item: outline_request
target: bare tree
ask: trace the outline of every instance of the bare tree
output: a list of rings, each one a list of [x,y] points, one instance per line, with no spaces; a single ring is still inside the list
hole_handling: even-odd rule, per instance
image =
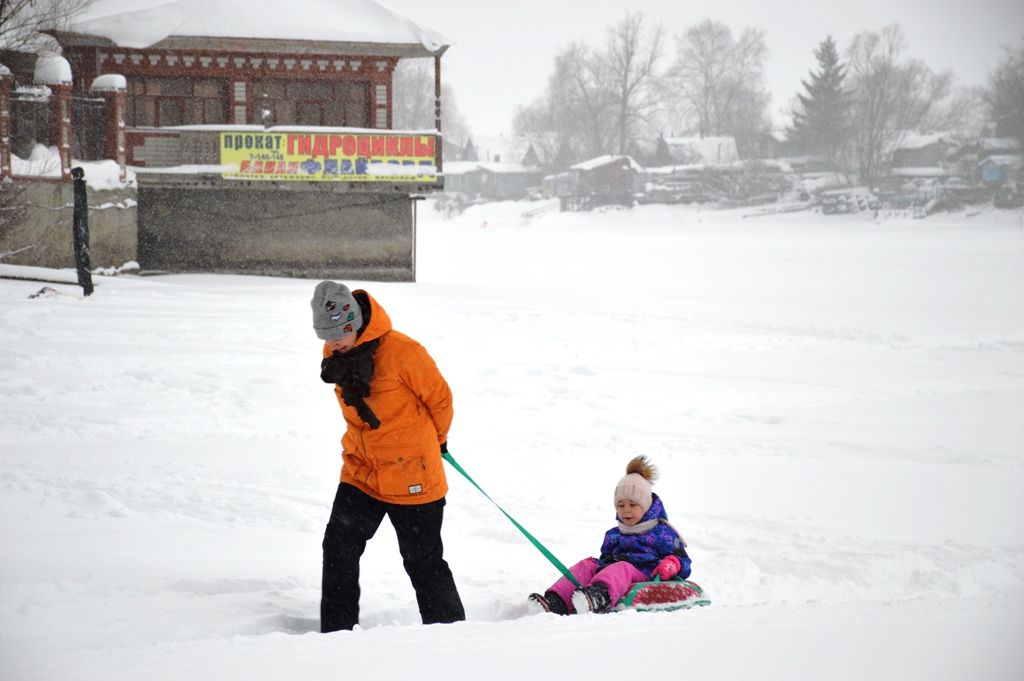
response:
[[[566,131],[570,148],[577,150],[584,156],[591,157],[606,153],[613,148],[612,133],[614,126],[611,113],[612,102],[607,91],[602,87],[599,64],[592,51],[581,43],[574,43],[565,51],[556,57],[556,68],[550,82],[550,100],[557,129]]]
[[[862,182],[873,183],[882,175],[887,158],[909,132],[934,130],[943,124],[944,105],[952,92],[953,78],[950,72],[935,74],[920,60],[900,60],[906,48],[906,40],[898,24],[891,24],[879,32],[863,32],[855,36],[847,52],[847,63],[853,97],[853,145],[856,168]]]
[[[395,127],[399,129],[421,130],[434,129],[436,123],[435,110],[435,86],[434,63],[432,59],[405,59],[400,61],[394,73],[393,82],[393,119]],[[448,83],[442,83],[441,93],[442,115],[441,127],[445,138],[459,144],[463,144],[470,135],[470,128],[463,114],[459,109],[454,89]]]
[[[529,104],[518,108],[513,119],[513,129],[515,134],[524,138],[532,145],[544,164],[550,164],[558,155],[563,146],[568,144],[567,134],[556,129],[555,116],[549,101],[542,97]]]
[[[95,0],[0,0],[0,48],[24,51],[33,51],[45,43],[46,39],[39,31],[50,29],[67,29],[72,19],[92,4]]]
[[[604,51],[597,56],[600,76],[615,117],[615,131],[618,153],[625,154],[638,128],[659,105],[660,79],[657,68],[662,55],[663,30],[660,25],[651,26],[642,12],[626,13],[621,21],[609,28]]]
[[[574,157],[591,157],[607,153],[614,148],[615,124],[613,101],[608,91],[603,87],[599,61],[590,49],[581,43],[574,43],[556,56],[553,71],[544,94],[533,102],[517,111],[514,122],[516,133],[525,136],[539,152],[554,150],[553,155],[568,155]]]
[[[737,39],[725,24],[706,19],[687,30],[677,38],[677,58],[672,74],[682,100],[681,113],[694,115],[701,136],[718,135],[734,135],[742,154],[749,152],[759,134],[768,128],[767,107],[769,100],[765,85],[764,66],[767,56],[767,49],[762,31],[746,28]]]
[[[977,137],[981,135],[987,122],[987,114],[985,105],[986,95],[984,88],[960,86],[953,88],[949,97],[940,103],[932,117],[932,128],[936,130],[948,130],[958,134],[964,139]]]
[[[1024,38],[1021,42],[1017,47],[1004,46],[1004,58],[989,76],[989,87],[987,98],[996,127],[996,134],[1015,138],[1024,145]]]

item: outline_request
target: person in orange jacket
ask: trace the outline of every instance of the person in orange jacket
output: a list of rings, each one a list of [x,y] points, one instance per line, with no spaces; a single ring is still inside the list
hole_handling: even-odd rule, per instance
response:
[[[395,530],[404,566],[414,588],[423,624],[463,621],[466,615],[450,569],[443,557],[441,530],[447,485],[442,459],[453,414],[451,390],[424,346],[392,328],[390,318],[378,302],[363,290],[350,291],[345,285],[325,280],[316,286],[311,302],[314,332],[324,343],[320,379],[332,384],[347,428],[342,439],[342,469],[323,543],[321,629],[324,633],[355,628],[359,615],[359,561],[367,543],[387,514]]]

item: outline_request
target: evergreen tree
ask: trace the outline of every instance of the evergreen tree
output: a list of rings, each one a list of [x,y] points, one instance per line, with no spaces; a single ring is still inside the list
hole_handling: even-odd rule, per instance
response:
[[[559,169],[565,169],[577,163],[579,159],[578,155],[568,142],[563,141],[559,147],[554,159],[554,166]]]
[[[468,161],[477,162],[479,159],[471,138],[470,136],[462,150],[461,159],[463,161]]]
[[[541,165],[540,159],[532,143],[530,143],[526,152],[521,160],[521,164],[527,167],[540,167]]]
[[[673,165],[675,162],[668,145],[663,135],[659,135],[653,161],[654,165],[659,167]]]
[[[818,61],[818,71],[810,73],[810,81],[801,80],[806,93],[798,95],[799,105],[792,111],[792,125],[787,131],[790,144],[804,153],[821,155],[826,158],[833,168],[837,168],[849,134],[849,115],[851,104],[851,96],[844,88],[843,84],[846,74],[846,67],[840,63],[834,40],[830,36],[821,42],[814,54]]]

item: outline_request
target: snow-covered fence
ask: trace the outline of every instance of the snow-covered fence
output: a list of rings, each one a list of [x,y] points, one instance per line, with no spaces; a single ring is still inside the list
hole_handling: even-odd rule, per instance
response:
[[[49,143],[52,114],[51,90],[44,86],[16,86],[11,93],[10,105],[11,109],[11,126],[10,137],[11,151],[14,156],[24,159],[29,157],[37,144],[45,144]]]

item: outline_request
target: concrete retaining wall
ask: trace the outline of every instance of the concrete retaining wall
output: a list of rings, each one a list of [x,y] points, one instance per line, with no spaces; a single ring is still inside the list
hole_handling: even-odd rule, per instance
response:
[[[73,212],[73,185],[68,183],[16,182],[22,192],[19,200],[25,203],[28,209],[25,219],[15,226],[0,233],[0,252],[16,250],[28,246],[33,248],[4,259],[3,263],[56,268],[74,267],[72,226]],[[117,267],[137,258],[137,244],[135,194],[133,189],[109,190],[90,190],[88,191],[91,265],[95,267]]]
[[[405,193],[339,192],[247,187],[168,187],[141,181],[139,189],[89,191],[90,254],[92,267],[117,267],[134,259],[144,272],[216,272],[387,281],[415,281],[415,246],[414,201]],[[0,235],[0,252],[33,247],[4,259],[4,263],[59,268],[74,268],[72,231],[73,188],[71,184],[23,182],[20,199],[29,207],[25,220]]]
[[[415,234],[412,199],[407,194],[358,193],[222,187],[171,188],[139,182],[139,244],[138,259],[143,271],[193,272],[239,272],[259,274],[384,281],[415,281]]]

